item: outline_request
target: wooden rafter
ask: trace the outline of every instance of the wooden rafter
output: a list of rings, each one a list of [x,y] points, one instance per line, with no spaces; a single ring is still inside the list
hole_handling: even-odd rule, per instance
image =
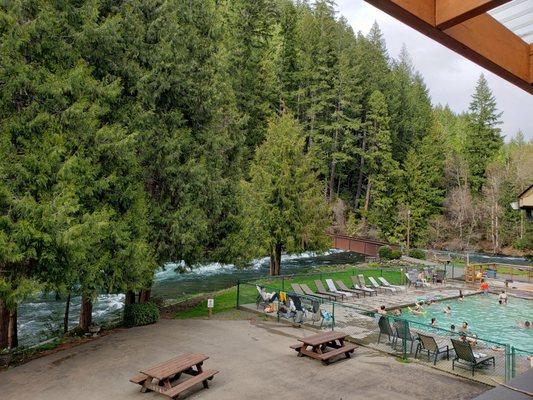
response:
[[[512,0],[435,0],[435,16],[436,26],[441,30],[446,29],[475,17],[511,1]]]
[[[502,4],[506,1],[466,0],[365,0],[371,4],[431,38],[505,79],[533,94],[533,47],[485,12],[486,10]]]

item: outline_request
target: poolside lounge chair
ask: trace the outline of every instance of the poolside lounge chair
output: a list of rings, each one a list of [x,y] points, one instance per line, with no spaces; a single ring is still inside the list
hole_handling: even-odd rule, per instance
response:
[[[378,290],[375,288],[370,288],[366,285],[365,278],[363,274],[361,274],[357,275],[357,277],[361,288],[367,289],[374,290],[377,295]],[[379,289],[379,284],[378,287]]]
[[[314,281],[316,288],[317,286],[317,293],[321,294],[326,295],[332,296],[336,301],[340,300],[344,300],[345,296],[345,295],[341,293],[337,293],[329,291],[326,290],[323,284],[320,280],[316,280]]]
[[[338,290],[334,283],[332,279],[325,279],[326,283],[330,292],[334,293],[338,293],[343,295],[346,297],[352,297],[356,295],[353,292],[347,291]]]
[[[306,294],[300,286],[300,285],[295,283],[291,283],[291,286],[293,290],[296,294],[302,295],[306,295]]]
[[[409,327],[409,323],[407,321],[399,319],[395,319],[394,325],[396,333],[393,343],[393,348],[396,348],[398,340],[399,338],[403,343],[404,339],[406,342],[409,341],[411,342],[410,351],[410,355],[412,352],[414,343],[417,339],[411,332]]]
[[[446,357],[449,361],[449,345],[444,345],[439,347],[434,337],[418,333],[418,344],[415,353],[415,358],[417,358],[417,355],[423,351],[427,351],[428,362],[430,359],[430,355],[434,355],[434,358],[433,362],[436,366],[437,359],[439,354],[446,354]]]
[[[418,279],[418,273],[415,274],[417,275],[413,275],[413,273],[405,273],[409,286],[412,285],[413,285],[416,287],[420,287],[429,286],[429,283],[425,283],[419,280]]]
[[[300,284],[300,286],[303,291],[305,295],[323,299],[327,300],[331,300],[335,298],[329,295],[320,294],[312,291],[307,284]]]
[[[390,287],[395,289],[399,291],[404,291],[407,289],[403,286],[395,285],[390,284],[384,277],[378,277],[378,280],[381,282],[382,286]]]
[[[434,279],[436,283],[444,283],[445,279],[446,272],[443,270],[437,270],[435,274],[435,278]]]
[[[348,288],[342,280],[336,280],[336,283],[339,288],[343,291],[352,293],[356,295],[358,297],[362,294],[364,298],[366,296],[366,292],[364,290],[358,289],[352,289]]]
[[[386,292],[395,293],[396,291],[396,289],[384,285],[380,285],[373,277],[368,277],[372,287],[377,290],[383,290]]]
[[[389,343],[391,342],[391,338],[394,338],[394,333],[389,321],[389,319],[385,316],[381,316],[378,322],[379,330],[378,340],[378,344],[380,343],[380,339],[382,335],[387,335],[388,337]]]
[[[452,369],[454,369],[456,363],[461,364],[465,364],[471,368],[472,376],[474,376],[475,368],[485,366],[491,362],[495,370],[495,357],[478,354],[477,355],[474,353],[470,344],[461,340],[451,339],[452,344],[456,354],[455,358],[452,361]]]
[[[353,275],[350,276],[350,277],[352,281],[354,289],[363,291],[371,296],[373,295],[377,295],[377,291],[376,290],[365,287],[360,286],[359,281],[357,276]]]

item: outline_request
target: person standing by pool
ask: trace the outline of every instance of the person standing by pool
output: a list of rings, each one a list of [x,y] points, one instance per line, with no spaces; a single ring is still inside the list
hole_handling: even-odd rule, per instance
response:
[[[506,305],[508,301],[508,297],[505,291],[506,290],[502,290],[500,294],[499,295],[499,303],[500,305],[504,304]]]
[[[483,291],[484,294],[487,294],[489,289],[489,284],[483,279],[481,279],[480,290]]]

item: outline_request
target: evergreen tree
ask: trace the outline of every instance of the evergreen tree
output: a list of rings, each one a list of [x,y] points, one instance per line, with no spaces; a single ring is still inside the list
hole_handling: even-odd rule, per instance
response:
[[[497,106],[496,101],[491,91],[483,74],[482,74],[478,81],[470,104],[468,117],[469,123],[466,140],[466,157],[470,171],[470,186],[475,193],[479,193],[485,181],[485,171],[487,166],[496,155],[503,144],[503,140],[498,125],[501,123],[500,118],[502,114],[497,111]]]
[[[400,172],[398,162],[392,158],[392,143],[389,125],[390,121],[385,97],[380,91],[376,91],[370,96],[369,107],[365,123],[367,132],[368,148],[365,154],[368,174],[364,210],[363,216],[368,216],[368,221],[378,228],[382,237],[389,239],[393,238],[396,222],[396,187]]]
[[[313,165],[314,161],[311,153],[305,153],[305,138],[301,128],[291,115],[287,113],[270,121],[265,140],[257,150],[250,171],[250,181],[244,183],[243,207],[244,213],[242,224],[243,228],[241,241],[252,250],[250,256],[255,258],[260,251],[270,254],[270,275],[279,275],[281,271],[281,251],[293,252],[308,250],[322,250],[328,247],[328,239],[324,232],[331,222],[326,203],[321,195]]]

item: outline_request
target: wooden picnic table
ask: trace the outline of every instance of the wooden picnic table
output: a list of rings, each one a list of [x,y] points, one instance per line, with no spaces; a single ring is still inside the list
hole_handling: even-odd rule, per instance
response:
[[[129,381],[142,385],[141,392],[154,391],[168,396],[175,399],[180,393],[201,382],[203,383],[204,388],[208,388],[207,380],[211,380],[215,374],[220,371],[210,370],[204,371],[201,364],[210,357],[203,354],[195,354],[187,353],[182,355],[141,370],[139,374],[129,380]],[[193,377],[179,383],[176,383],[182,374],[187,374]]]
[[[358,347],[352,343],[345,343],[345,339],[348,335],[346,333],[339,331],[330,331],[297,339],[301,342],[290,347],[295,349],[300,357],[304,355],[320,360],[327,365],[331,359],[339,355],[344,354],[346,358],[350,358],[350,354]]]

